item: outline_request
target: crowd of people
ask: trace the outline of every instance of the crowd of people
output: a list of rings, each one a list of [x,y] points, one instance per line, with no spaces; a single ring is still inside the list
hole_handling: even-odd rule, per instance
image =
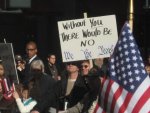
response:
[[[50,53],[47,57],[47,63],[43,63],[43,62],[38,56],[38,51],[36,43],[31,41],[26,44],[26,52],[27,56],[24,60],[21,55],[15,55],[16,65],[19,80],[19,84],[16,84],[12,94],[9,99],[4,96],[5,91],[4,80],[9,82],[9,78],[5,74],[6,69],[4,69],[3,65],[3,61],[1,61],[0,66],[0,113],[93,113],[94,109],[99,98],[100,89],[101,85],[101,79],[109,75],[108,71],[107,62],[108,59],[99,58],[94,60],[92,66],[89,60],[78,61],[74,61],[65,63],[65,67],[63,71],[60,71],[56,64],[56,55]],[[150,66],[146,65],[146,69],[150,70]]]

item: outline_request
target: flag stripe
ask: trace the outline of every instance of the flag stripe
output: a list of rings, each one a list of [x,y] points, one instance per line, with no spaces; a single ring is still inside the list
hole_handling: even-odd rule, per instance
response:
[[[104,103],[105,107],[104,105],[104,110],[107,110],[107,106],[108,98],[110,93],[111,87],[113,83],[112,79],[111,81],[110,79],[108,84],[109,88],[108,86],[107,89],[105,93]]]
[[[105,81],[108,79],[104,78],[101,78],[101,85],[103,86]]]
[[[139,87],[133,95],[133,96],[130,101],[127,108],[128,111],[125,111],[125,113],[131,113],[135,106],[138,101],[144,93],[150,86],[149,84],[150,80],[148,76],[147,77],[147,78],[143,81]],[[150,94],[150,93],[149,92],[149,94]]]
[[[5,92],[9,91],[9,90],[6,78],[4,78],[4,86]]]
[[[116,101],[119,97],[121,94],[123,90],[120,86],[114,94],[113,99],[111,105],[111,112],[114,111],[115,106],[116,102]]]
[[[150,86],[144,93],[140,99],[139,99],[134,108],[132,112],[133,113],[138,113],[142,107],[150,97],[150,93],[149,95],[150,91]],[[149,105],[149,107],[150,107],[150,106]]]
[[[103,104],[104,106],[104,102],[105,94],[109,81],[110,80],[103,80],[105,81],[103,87],[102,86],[101,97],[101,106],[104,107]]]
[[[123,89],[121,87],[119,88],[123,91],[118,93],[121,94],[118,99],[115,100],[117,100],[115,104],[114,113],[118,113],[119,111],[119,109],[123,103],[125,98],[127,94],[127,91]]]
[[[129,93],[128,92],[126,97],[127,98],[125,98],[123,103],[119,110],[119,113],[124,113],[129,103],[131,98],[132,98],[132,95]]]
[[[141,109],[139,112],[140,113],[150,113],[150,97],[147,102],[145,104]]]
[[[101,96],[100,107],[102,107],[108,113],[140,113],[138,112],[145,113],[150,113],[150,79],[144,67],[144,64],[137,45],[135,40],[130,29],[130,25],[127,23],[125,23],[121,31],[119,40],[118,41],[113,54],[110,58],[109,65],[109,79],[105,80],[105,81],[102,85]],[[97,113],[100,113],[99,110],[97,110]]]
[[[106,113],[102,108],[101,106],[96,106],[98,107],[96,111],[93,112],[95,113]]]
[[[99,105],[97,104],[93,113],[96,113],[98,111],[99,107]]]
[[[107,108],[107,112],[110,112],[111,110],[111,105],[113,98],[113,93],[116,92],[119,87],[119,85],[115,82],[113,82],[109,95],[108,99],[108,103],[111,103],[106,105],[109,106]]]
[[[12,93],[14,90],[13,91],[13,86],[11,86],[11,82],[10,84],[7,78],[4,78],[2,81],[3,84],[2,84],[4,88],[4,90],[3,95],[6,100],[8,100],[13,99],[12,94]],[[10,86],[9,87],[9,85],[10,85]]]

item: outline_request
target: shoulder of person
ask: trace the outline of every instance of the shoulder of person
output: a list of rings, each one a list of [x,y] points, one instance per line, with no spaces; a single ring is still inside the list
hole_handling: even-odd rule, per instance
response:
[[[51,81],[52,83],[56,83],[56,82],[49,74],[45,73],[43,73],[44,79],[47,81]]]
[[[38,56],[37,56],[33,59],[40,60],[42,59]]]
[[[44,78],[51,79],[52,78],[49,74],[45,73],[43,73]]]

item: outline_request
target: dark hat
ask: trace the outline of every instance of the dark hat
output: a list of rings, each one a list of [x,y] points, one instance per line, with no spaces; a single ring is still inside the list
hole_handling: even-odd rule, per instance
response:
[[[66,65],[74,65],[78,67],[79,68],[80,68],[81,62],[79,61],[72,61],[70,62],[66,62]]]

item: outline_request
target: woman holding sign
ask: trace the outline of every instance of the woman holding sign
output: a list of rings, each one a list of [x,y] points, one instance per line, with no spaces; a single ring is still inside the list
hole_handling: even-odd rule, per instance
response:
[[[8,113],[10,113],[10,109],[12,112],[13,108],[13,107],[15,104],[14,105],[14,100],[12,96],[12,92],[14,91],[13,84],[10,83],[9,79],[5,77],[5,72],[4,67],[2,63],[0,63],[0,110],[5,110],[7,112],[8,110]]]

